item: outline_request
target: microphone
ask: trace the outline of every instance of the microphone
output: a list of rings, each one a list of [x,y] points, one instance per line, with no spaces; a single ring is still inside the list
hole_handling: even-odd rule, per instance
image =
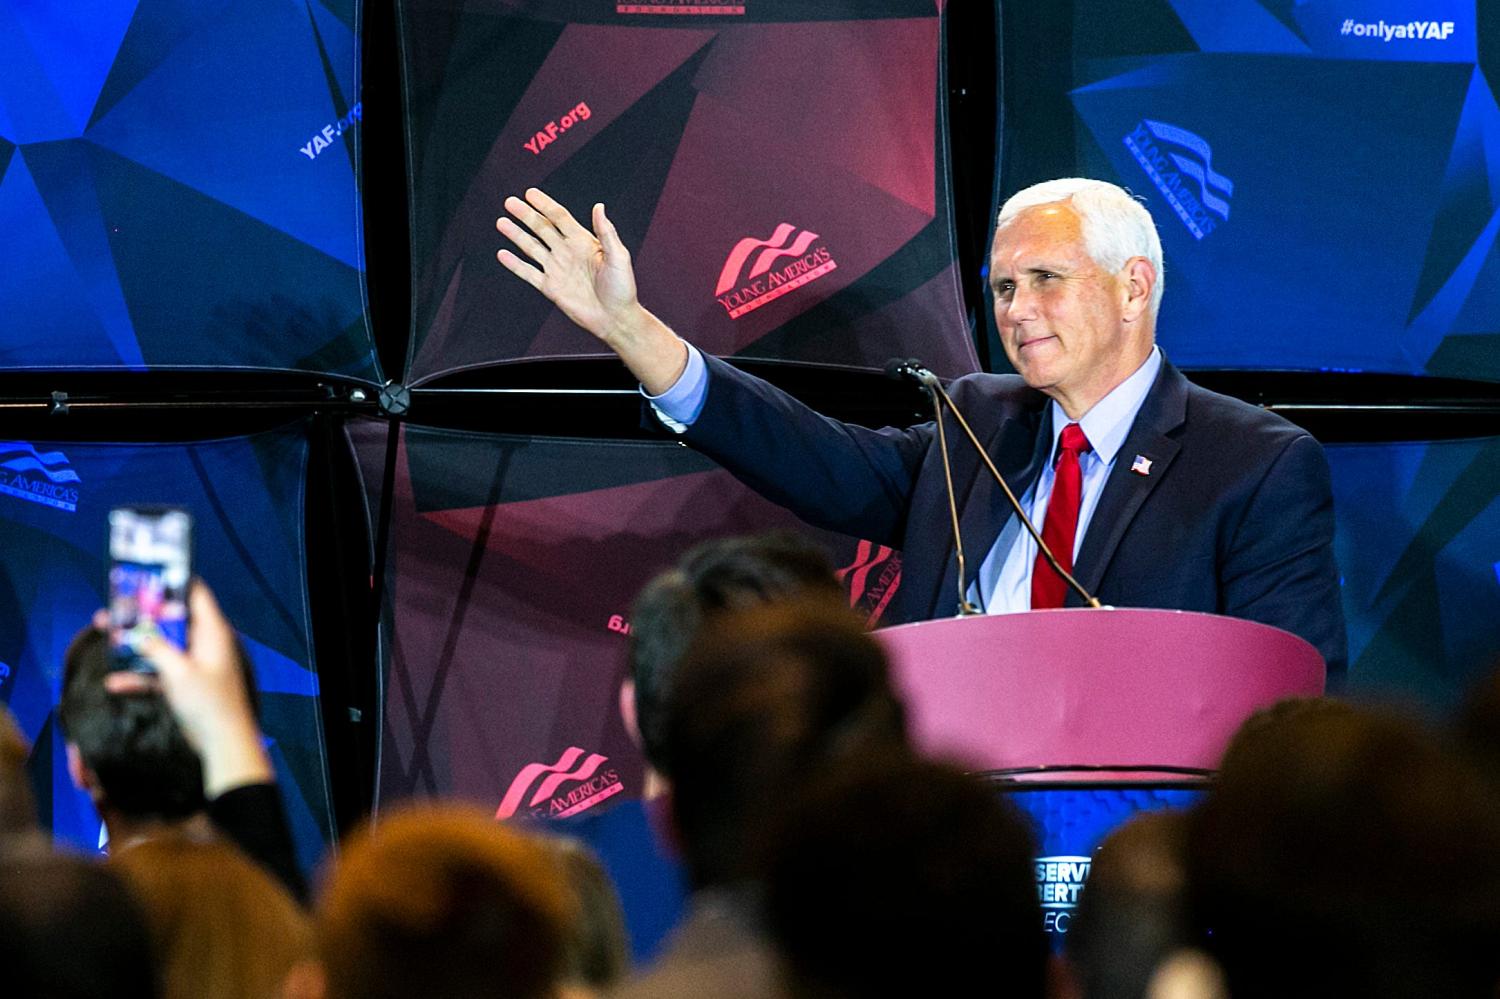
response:
[[[984,613],[967,600],[966,562],[960,526],[942,415],[943,401],[946,397],[936,376],[916,358],[893,358],[883,367],[887,376],[897,380],[915,380],[926,389],[933,407],[943,465],[945,486],[958,569],[958,616],[974,616]]]
[[[918,358],[892,358],[885,363],[884,370],[886,376],[895,380],[913,380],[926,387],[930,381],[937,381],[937,376],[927,368]]]
[[[967,600],[963,552],[941,410],[945,404],[1000,488],[1022,524],[1038,546],[1048,565],[1092,608],[1101,609],[1103,605],[1079,583],[1069,571],[1063,568],[1032,522],[1012,490],[935,374],[916,358],[894,358],[886,363],[884,370],[888,377],[915,380],[924,386],[932,398],[940,447],[942,451],[945,479],[958,559],[961,615],[978,613]]]

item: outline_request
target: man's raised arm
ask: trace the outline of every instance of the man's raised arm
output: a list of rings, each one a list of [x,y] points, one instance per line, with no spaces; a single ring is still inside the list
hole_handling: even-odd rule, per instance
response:
[[[675,383],[687,366],[688,345],[638,301],[630,255],[601,203],[593,205],[591,232],[579,223],[567,209],[537,188],[529,188],[524,199],[512,196],[505,200],[504,207],[513,217],[501,216],[496,227],[531,263],[507,248],[497,253],[499,263],[543,294],[570,319],[615,352],[651,396],[661,395]]]
[[[684,435],[684,442],[722,465],[747,485],[813,524],[893,545],[905,518],[915,475],[927,450],[931,428],[875,431],[826,418],[772,386],[692,348],[639,302],[629,254],[601,204],[593,206],[593,232],[581,226],[564,207],[534,187],[523,198],[507,197],[496,228],[515,246],[496,255],[505,268],[535,288],[572,320],[615,352],[637,378],[664,427]]]

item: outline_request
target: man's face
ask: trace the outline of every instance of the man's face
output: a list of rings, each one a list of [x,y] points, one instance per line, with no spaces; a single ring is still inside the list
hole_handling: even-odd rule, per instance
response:
[[[1134,322],[1126,322],[1129,295],[1128,278],[1105,272],[1085,251],[1079,218],[1067,204],[1057,203],[1026,209],[996,235],[990,262],[990,278],[1000,339],[1013,366],[1027,383],[1057,400],[1075,420],[1140,366],[1151,349],[1152,337],[1148,322],[1133,309]]]

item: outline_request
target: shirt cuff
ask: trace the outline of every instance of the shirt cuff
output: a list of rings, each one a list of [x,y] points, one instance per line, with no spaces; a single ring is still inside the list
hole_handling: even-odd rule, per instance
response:
[[[647,400],[658,419],[669,429],[675,433],[682,434],[698,417],[705,403],[708,387],[708,374],[706,364],[700,351],[691,344],[687,344],[688,360],[683,372],[675,383],[660,395],[653,396],[640,389],[642,396]]]

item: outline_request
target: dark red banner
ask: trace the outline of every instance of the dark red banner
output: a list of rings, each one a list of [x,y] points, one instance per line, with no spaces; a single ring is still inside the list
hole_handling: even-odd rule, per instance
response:
[[[505,241],[493,227],[505,196],[540,186],[586,220],[594,202],[604,201],[634,256],[642,301],[701,348],[720,354],[877,369],[892,355],[918,355],[945,377],[976,370],[956,271],[941,79],[941,4],[908,0],[855,5],[814,3],[471,3],[407,0],[403,5],[411,153],[416,329],[407,381],[416,385],[457,370],[523,359],[599,355],[601,348],[493,259]]]
[[[851,602],[873,624],[900,583],[900,557],[891,550],[801,526],[790,514],[756,496],[706,459],[674,443],[532,438],[407,428],[398,446],[389,538],[384,641],[386,700],[377,802],[449,794],[472,800],[503,814],[574,815],[617,795],[637,795],[643,762],[619,720],[618,688],[625,671],[630,606],[644,584],[700,540],[782,528],[797,530],[827,547],[852,591]],[[372,511],[378,510],[388,431],[384,423],[356,422],[348,432],[364,473]]]

